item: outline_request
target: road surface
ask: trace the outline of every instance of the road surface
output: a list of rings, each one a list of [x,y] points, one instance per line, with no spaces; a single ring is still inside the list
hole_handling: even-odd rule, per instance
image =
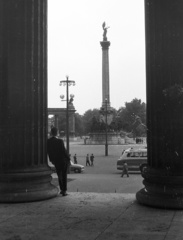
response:
[[[105,152],[104,146],[100,145],[95,145],[71,144],[70,147],[71,159],[76,152],[78,159],[78,163],[84,165],[86,170],[82,173],[72,173],[68,174],[68,191],[73,192],[87,192],[110,193],[135,193],[143,187],[142,183],[143,179],[140,174],[130,174],[130,177],[128,179],[125,175],[122,179],[121,176],[121,171],[117,170],[116,165],[117,160],[121,153],[123,149],[131,147],[131,145],[109,145],[109,156],[104,156]],[[87,152],[89,154],[93,153],[95,157],[94,162],[94,166],[92,167],[86,166],[86,160],[85,162]],[[143,145],[133,145],[133,147],[140,147]],[[55,184],[57,182],[57,178],[53,180]],[[56,174],[52,174],[54,178],[56,177]]]

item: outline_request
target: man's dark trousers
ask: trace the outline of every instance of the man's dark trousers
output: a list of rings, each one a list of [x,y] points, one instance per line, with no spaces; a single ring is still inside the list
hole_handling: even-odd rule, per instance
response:
[[[62,166],[58,167],[56,167],[56,171],[58,176],[59,185],[62,192],[66,192],[67,190],[67,169],[68,165],[65,163],[66,164],[62,164]]]

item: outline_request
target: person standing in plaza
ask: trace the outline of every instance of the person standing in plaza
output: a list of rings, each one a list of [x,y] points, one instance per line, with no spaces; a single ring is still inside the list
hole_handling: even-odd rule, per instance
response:
[[[126,161],[124,161],[122,174],[121,177],[123,177],[125,173],[127,176],[128,177],[129,177],[128,168],[128,163],[127,165]]]
[[[86,166],[88,166],[89,165],[90,167],[89,154],[87,154],[86,159]]]
[[[58,131],[56,127],[53,127],[51,130],[51,138],[48,139],[47,144],[47,152],[50,160],[55,167],[57,175],[58,175],[58,180],[60,188],[60,194],[62,194],[64,196],[68,195],[67,194],[67,171],[68,167],[70,164],[70,158],[65,148],[64,143],[62,139],[57,138]]]
[[[90,157],[91,166],[94,166],[94,157],[93,152]]]

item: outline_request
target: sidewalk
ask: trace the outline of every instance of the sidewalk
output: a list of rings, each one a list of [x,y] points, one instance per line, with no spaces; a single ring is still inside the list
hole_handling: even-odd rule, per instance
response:
[[[183,211],[156,209],[139,205],[135,199],[135,194],[99,193],[71,193],[65,197],[61,195],[55,198],[49,200],[38,202],[15,204],[0,204],[0,240],[113,240],[117,239],[134,240],[183,240]]]

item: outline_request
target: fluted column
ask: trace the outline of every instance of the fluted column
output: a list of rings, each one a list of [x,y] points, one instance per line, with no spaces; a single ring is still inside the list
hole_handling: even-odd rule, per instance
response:
[[[47,140],[47,0],[1,0],[0,3],[0,112],[1,110],[0,119],[0,202],[21,202],[41,200],[53,197],[57,195],[57,189],[50,183],[51,179],[51,172],[47,164],[46,142]]]
[[[146,61],[147,83],[147,124],[148,166],[144,170],[142,174],[144,181],[143,181],[145,188],[139,191],[136,196],[138,201],[143,204],[157,207],[170,208],[183,208],[183,43],[183,0],[178,0],[174,1],[170,0],[162,0],[158,1],[150,0],[145,0],[146,45]]]

